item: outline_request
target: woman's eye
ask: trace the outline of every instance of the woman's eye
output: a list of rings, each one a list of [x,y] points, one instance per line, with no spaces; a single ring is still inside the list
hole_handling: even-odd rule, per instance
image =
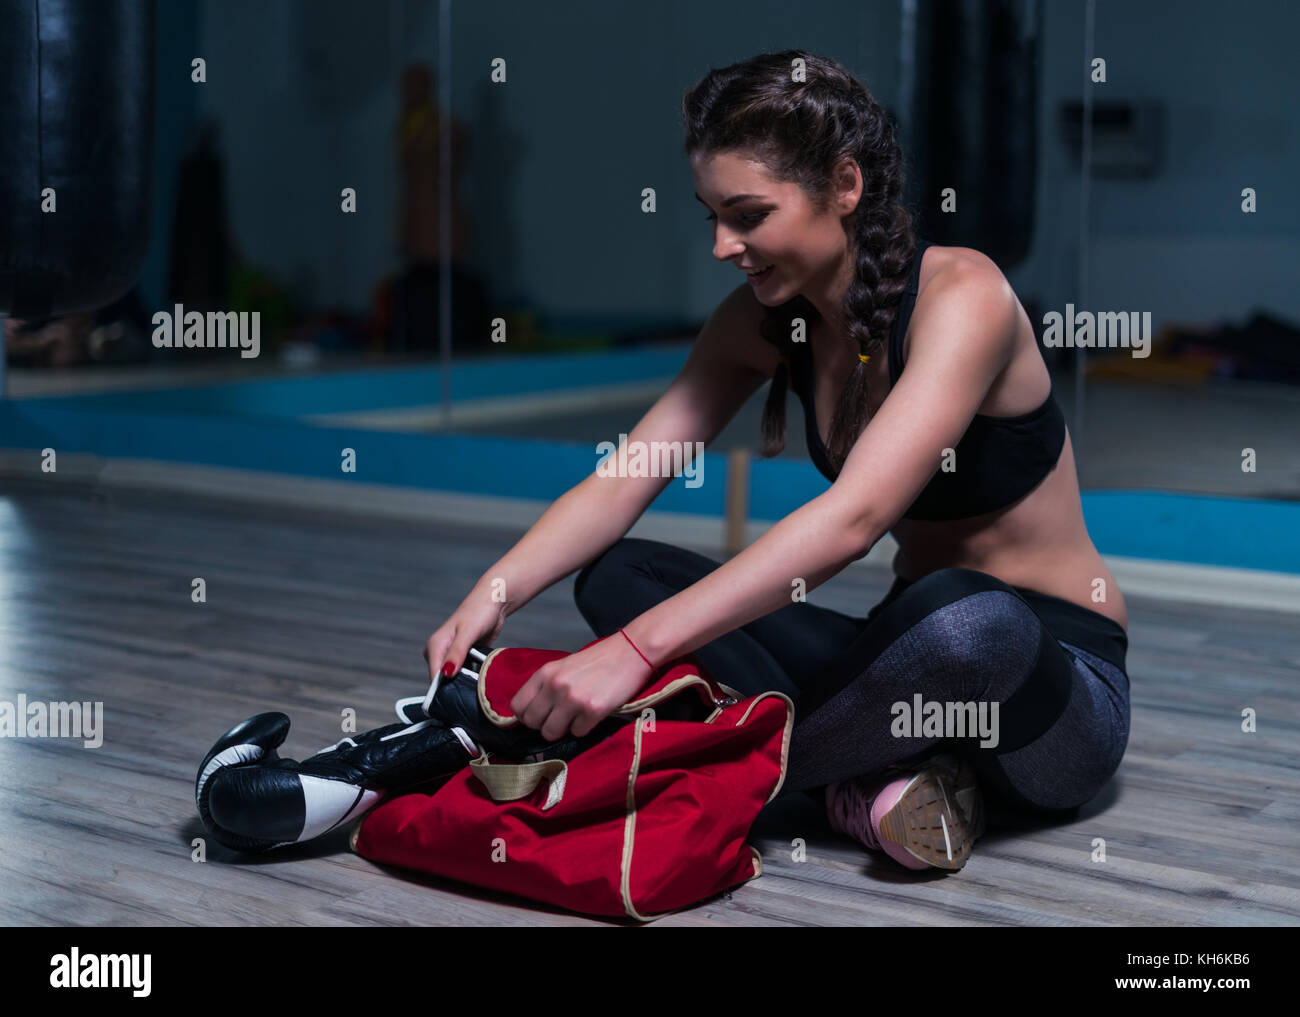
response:
[[[761,223],[766,217],[768,213],[758,213],[741,217],[741,221],[748,225],[755,226]],[[706,216],[706,221],[716,221],[716,214],[712,213]]]

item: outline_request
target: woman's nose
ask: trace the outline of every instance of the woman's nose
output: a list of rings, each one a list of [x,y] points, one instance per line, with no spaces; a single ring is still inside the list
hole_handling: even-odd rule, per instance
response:
[[[715,232],[715,241],[713,249],[713,256],[720,261],[728,261],[743,252],[743,246],[735,235],[719,225]]]

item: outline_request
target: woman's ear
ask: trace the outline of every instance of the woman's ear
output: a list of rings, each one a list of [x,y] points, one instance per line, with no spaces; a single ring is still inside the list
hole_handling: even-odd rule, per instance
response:
[[[834,198],[839,214],[846,215],[852,212],[857,208],[863,193],[864,184],[861,169],[856,159],[845,157],[838,162],[832,171],[832,182]]]

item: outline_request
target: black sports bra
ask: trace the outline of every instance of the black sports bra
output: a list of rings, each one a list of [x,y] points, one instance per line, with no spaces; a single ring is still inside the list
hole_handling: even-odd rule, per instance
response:
[[[1019,416],[999,417],[976,414],[955,449],[957,469],[952,472],[937,471],[902,518],[925,521],[947,521],[973,517],[1005,508],[1033,490],[1056,465],[1065,442],[1065,420],[1052,392],[1040,407]],[[791,383],[804,408],[807,447],[815,467],[832,482],[836,479],[816,423],[811,345],[804,342],[806,350],[791,358]],[[903,341],[917,295],[923,253],[931,244],[918,242],[907,285],[894,320],[889,341],[889,364],[891,391],[903,368]]]

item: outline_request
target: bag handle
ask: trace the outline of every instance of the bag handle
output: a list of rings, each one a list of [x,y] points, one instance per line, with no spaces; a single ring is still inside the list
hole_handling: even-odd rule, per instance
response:
[[[469,762],[472,775],[478,778],[494,801],[514,801],[530,796],[544,779],[550,782],[546,800],[542,807],[543,811],[550,809],[561,802],[567,778],[567,766],[564,760],[557,759],[519,764],[490,763],[486,752]]]

